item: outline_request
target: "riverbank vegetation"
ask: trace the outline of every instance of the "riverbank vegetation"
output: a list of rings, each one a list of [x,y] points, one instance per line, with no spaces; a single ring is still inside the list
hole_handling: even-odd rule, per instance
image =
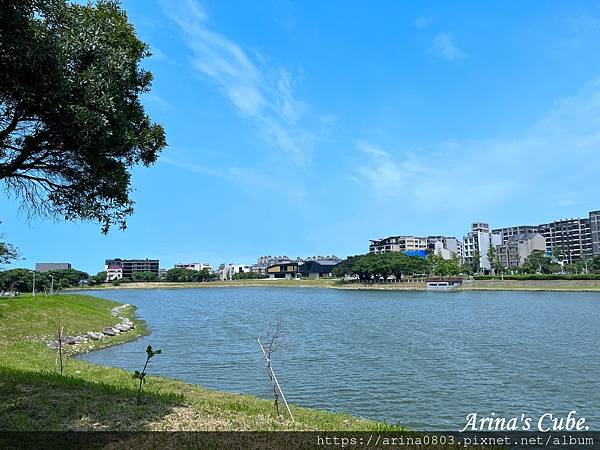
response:
[[[398,279],[410,276],[422,277],[431,275],[440,276],[447,276],[458,275],[461,271],[459,262],[457,258],[453,258],[447,260],[438,255],[431,255],[428,259],[418,256],[412,256],[399,252],[391,252],[377,254],[371,253],[363,255],[358,255],[349,257],[339,265],[333,269],[333,275],[340,277],[347,275],[356,275],[362,281],[384,279],[393,276]]]
[[[0,299],[0,399],[0,430],[48,431],[53,430],[337,430],[355,430],[400,429],[383,423],[359,419],[347,415],[291,406],[296,421],[278,420],[273,411],[272,402],[249,396],[213,391],[171,379],[147,375],[140,404],[136,402],[140,381],[132,378],[132,373],[119,369],[100,366],[71,358],[76,353],[123,342],[144,335],[145,325],[135,318],[133,307],[118,313],[132,320],[137,327],[130,332],[96,341],[65,347],[67,355],[64,366],[64,375],[60,375],[56,352],[46,345],[46,341],[53,338],[60,317],[65,334],[73,335],[114,325],[116,318],[110,312],[118,303],[98,298],[78,295],[42,296],[24,296]],[[140,364],[144,363],[146,354],[139,354]],[[152,342],[159,348],[161,342]]]

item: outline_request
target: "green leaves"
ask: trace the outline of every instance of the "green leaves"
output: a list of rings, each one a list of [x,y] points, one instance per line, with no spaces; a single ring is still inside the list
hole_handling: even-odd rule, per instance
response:
[[[154,351],[150,345],[149,344],[146,350],[148,360],[149,360],[154,356],[161,353],[161,350],[159,349]]]
[[[152,75],[141,67],[141,63],[148,53],[147,46],[137,38],[133,27],[117,1],[90,2],[84,5],[64,0],[21,0],[0,2],[0,142],[0,179],[16,196],[21,198],[30,212],[60,216],[67,220],[90,220],[100,222],[104,233],[114,224],[124,228],[127,216],[133,212],[130,181],[132,167],[139,164],[147,166],[153,164],[166,143],[164,130],[147,116],[139,96],[150,89]]]
[[[399,277],[404,275],[425,274],[429,273],[429,264],[427,260],[418,256],[409,256],[399,252],[391,252],[382,254],[371,254],[359,255],[350,257],[334,269],[333,274],[337,276],[342,276],[346,274],[356,274],[362,279],[368,279],[372,277],[380,278],[386,278],[392,275]]]
[[[134,379],[139,379],[139,386],[137,396],[137,404],[140,404],[141,398],[142,387],[146,382],[146,368],[152,357],[156,355],[161,354],[161,349],[153,350],[151,345],[148,345],[146,349],[147,358],[142,371],[135,371],[132,377]]]

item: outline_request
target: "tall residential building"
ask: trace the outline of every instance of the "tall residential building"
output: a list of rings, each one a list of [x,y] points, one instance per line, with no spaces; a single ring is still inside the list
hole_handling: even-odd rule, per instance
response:
[[[109,276],[114,276],[115,278],[110,279],[132,278],[132,275],[137,272],[151,272],[159,276],[159,259],[123,259],[117,258],[115,259],[107,259],[105,262],[105,270],[107,273],[107,281],[110,281]]]
[[[578,260],[585,256],[600,255],[600,211],[593,211],[589,213],[587,218],[580,218],[562,219],[547,223],[534,226],[523,226],[503,228],[493,231],[502,234],[503,238],[503,243],[506,243],[509,237],[514,234],[533,233],[539,233],[543,235],[546,240],[546,253],[559,255],[560,259],[570,263]]]
[[[456,256],[462,261],[462,242],[455,237],[443,236],[429,236],[426,238],[429,253],[440,254],[445,259],[450,259]]]
[[[479,257],[479,268],[486,271],[491,271],[491,264],[488,257],[488,252],[491,246],[499,246],[502,242],[502,235],[498,233],[490,233],[489,224],[481,222],[472,223],[471,231],[463,239],[463,261],[468,262],[472,261],[478,253]]]
[[[503,266],[507,268],[513,268],[522,265],[527,257],[532,254],[534,250],[546,251],[546,239],[539,233],[525,233],[521,234],[513,234],[507,241],[496,247],[497,254]]]
[[[567,219],[555,221],[547,224],[543,224],[539,226],[539,231],[546,239],[546,249],[548,253],[552,253],[560,259],[567,261],[569,263],[579,260],[586,255],[591,255],[592,251],[592,244],[590,223],[589,219]]]
[[[592,252],[593,255],[600,255],[600,211],[593,211],[589,213],[590,227],[591,234]]]
[[[45,272],[57,270],[62,270],[71,269],[72,267],[70,263],[36,263],[35,267],[35,271],[38,272]]]
[[[460,241],[454,237],[440,236],[428,236],[424,237],[410,236],[392,236],[382,239],[370,241],[369,252],[374,253],[402,252],[408,255],[413,255],[425,257],[428,254],[437,253],[441,253],[444,258],[449,259],[456,255],[461,256],[462,252],[462,245]]]
[[[509,239],[516,235],[528,234],[537,233],[538,231],[538,226],[522,225],[523,226],[518,226],[502,228],[492,230],[493,233],[502,235],[502,244],[506,244]]]
[[[377,240],[370,240],[369,253],[402,252],[408,254],[421,254],[425,256],[427,249],[427,238],[423,237],[407,236],[391,236],[386,238]]]

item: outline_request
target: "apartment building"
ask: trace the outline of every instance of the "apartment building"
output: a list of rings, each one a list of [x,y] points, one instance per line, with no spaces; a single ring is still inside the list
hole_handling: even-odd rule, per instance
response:
[[[484,271],[491,271],[491,262],[489,261],[488,254],[490,246],[497,246],[502,244],[502,236],[498,233],[490,232],[489,224],[482,222],[472,223],[471,230],[463,239],[463,246],[462,253],[464,262],[472,262],[476,255],[479,255],[479,267]]]
[[[546,241],[546,253],[560,256],[560,259],[569,263],[577,261],[586,256],[596,255],[600,254],[600,211],[593,211],[589,213],[587,218],[578,218],[562,219],[551,222],[533,226],[522,226],[503,228],[493,230],[494,233],[498,233],[502,235],[503,243],[506,243],[510,237],[514,235],[538,233],[542,235]]]
[[[520,234],[514,234],[506,241],[496,247],[497,254],[503,266],[507,268],[514,268],[519,266],[524,263],[525,259],[532,254],[534,250],[546,251],[546,239],[539,233],[524,233]]]
[[[502,244],[506,244],[513,236],[528,234],[533,234],[538,232],[538,226],[522,225],[523,226],[518,226],[501,228],[492,230],[492,233],[496,234],[500,234],[502,238]]]
[[[454,237],[444,236],[428,236],[424,237],[408,236],[391,236],[383,239],[375,240],[370,240],[369,253],[401,252],[408,255],[425,257],[429,254],[441,254],[445,259],[449,259],[457,255],[461,258],[462,252],[462,243]]]
[[[159,259],[124,259],[116,258],[114,259],[109,259],[105,260],[105,270],[107,273],[107,281],[109,281],[109,274],[114,277],[119,277],[111,279],[132,278],[133,274],[137,272],[151,272],[159,276]]]
[[[549,254],[553,254],[559,258],[570,263],[574,261],[580,260],[583,256],[592,254],[592,242],[590,222],[589,219],[577,219],[567,219],[555,221],[547,224],[543,224],[539,226],[539,232],[546,238],[546,249]]]
[[[377,240],[370,240],[369,253],[402,252],[408,254],[417,254],[425,256],[427,251],[427,238],[423,237],[407,236],[391,236],[386,238]]]
[[[210,265],[206,263],[203,263],[193,262],[191,263],[183,263],[175,264],[175,268],[183,269],[192,270],[199,272],[205,269],[212,273],[212,269]]]
[[[592,252],[593,255],[600,255],[600,211],[593,211],[589,213],[590,227],[591,234]]]
[[[433,254],[440,254],[445,259],[450,259],[456,256],[462,261],[462,242],[455,237],[443,236],[427,236],[427,241],[428,253]]]

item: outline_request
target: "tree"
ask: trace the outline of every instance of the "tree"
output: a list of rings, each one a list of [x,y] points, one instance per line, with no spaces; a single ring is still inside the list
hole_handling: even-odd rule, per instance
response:
[[[262,275],[256,272],[242,272],[238,273],[235,273],[231,279],[238,280],[253,279],[257,279],[266,278],[266,275]]]
[[[595,256],[589,261],[588,266],[589,270],[596,274],[600,273],[600,255],[596,255],[598,256]]]
[[[180,268],[175,268],[167,271],[164,278],[166,281],[173,282],[191,282],[208,281],[216,278],[216,275],[210,273],[207,268],[200,271],[193,270]]]
[[[10,244],[0,241],[0,265],[7,264],[18,257],[18,253],[17,249]],[[0,234],[0,239],[4,236]]]
[[[99,222],[105,234],[112,225],[126,227],[126,219],[133,211],[133,202],[130,198],[130,169],[136,165],[149,166],[156,161],[159,153],[166,145],[164,130],[147,116],[140,101],[140,95],[150,90],[152,75],[140,67],[141,60],[150,55],[147,45],[139,40],[125,13],[116,0],[101,0],[83,5],[65,0],[21,0],[0,2],[0,180],[11,194],[20,200],[30,214],[43,214],[70,220],[90,220]]]
[[[13,246],[9,244],[4,242],[0,242],[0,264],[7,264],[18,256],[17,250]]]
[[[80,271],[73,269],[64,269],[62,270],[55,270],[47,272],[44,276],[50,277],[50,276],[54,277],[54,283],[55,287],[75,287],[79,286],[83,282],[89,280],[89,275],[85,272]]]
[[[391,253],[357,255],[348,258],[332,270],[332,274],[339,277],[350,274],[359,276],[360,281],[385,279],[392,275],[399,279],[406,275],[419,275],[429,273],[429,264],[427,260],[418,256],[409,256],[399,252],[389,252]]]
[[[429,256],[429,260],[431,267],[431,274],[438,276],[448,276],[459,275],[461,271],[460,264],[457,256],[456,255],[449,259],[444,259],[440,254],[434,255]]]
[[[521,271],[525,273],[533,273],[531,274],[540,273],[551,273],[557,267],[553,267],[551,258],[546,255],[544,251],[540,250],[534,250],[525,260],[521,266]]]
[[[500,258],[494,245],[490,245],[487,254],[488,260],[490,263],[491,268],[494,275],[502,274],[504,272],[505,268],[502,263]]]
[[[92,285],[97,285],[106,282],[107,271],[102,271],[100,272],[99,272],[95,275],[90,277],[89,282]]]
[[[9,291],[28,292],[32,291],[33,283],[33,271],[26,269],[18,268],[0,272],[0,291]],[[36,274],[36,283],[39,291],[43,290],[47,282],[47,278],[45,274]]]
[[[479,251],[475,251],[473,256],[471,259],[471,269],[473,273],[479,273],[481,268],[481,256]]]
[[[157,281],[158,277],[156,273],[149,271],[144,271],[142,272],[136,272],[132,274],[132,280],[135,281],[142,282],[146,282]]]

